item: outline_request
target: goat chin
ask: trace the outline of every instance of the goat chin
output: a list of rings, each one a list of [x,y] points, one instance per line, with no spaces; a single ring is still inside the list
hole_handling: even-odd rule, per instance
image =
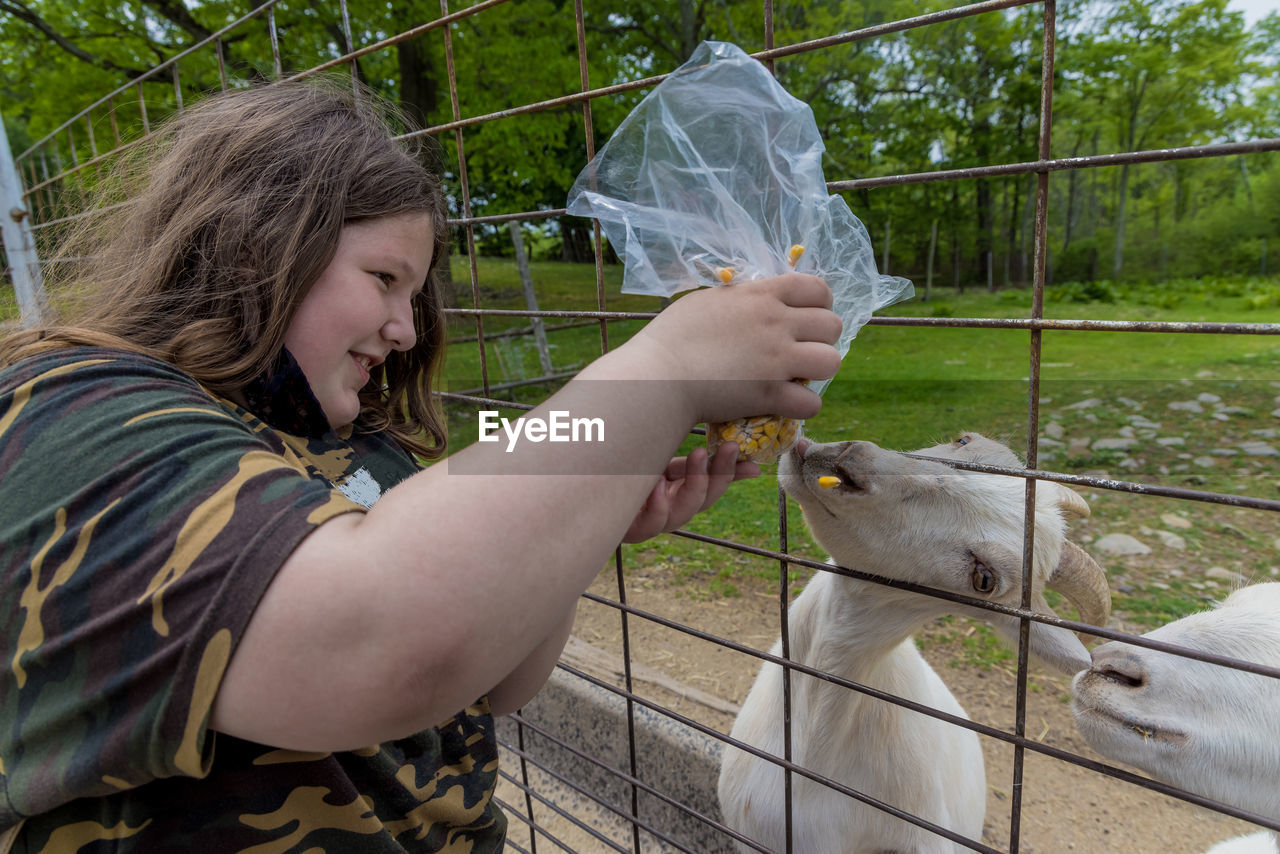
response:
[[[1095,648],[1092,667],[1073,681],[1073,710],[1079,731],[1096,751],[1176,786],[1275,820],[1280,820],[1280,714],[1280,680],[1115,641]],[[1280,583],[1268,583],[1238,590],[1214,609],[1184,617],[1143,636],[1184,648],[1280,668]],[[1228,848],[1243,851],[1274,849]]]
[[[779,464],[779,483],[800,505],[811,532],[836,563],[855,570],[1015,606],[1021,602],[1026,484],[1019,478],[959,471],[942,463],[916,459],[860,441],[822,445],[803,440]],[[791,675],[791,756],[797,766],[970,839],[980,839],[985,815],[985,772],[977,735],[968,729],[799,672]],[[988,620],[1016,644],[1021,625],[1017,618],[831,572],[818,572],[789,608],[790,658],[837,677],[964,719],[965,713],[936,672],[921,657],[910,636],[936,617],[957,612]],[[888,851],[946,854],[969,849],[797,773],[792,775],[793,842],[795,851],[858,854]],[[1105,623],[1110,603],[1101,569],[1077,548],[1065,562],[1064,515],[1088,513],[1085,502],[1051,484],[1037,492],[1031,599],[1035,610],[1051,614],[1042,592],[1060,570],[1065,592],[1090,601],[1079,609],[1098,625]],[[785,847],[784,771],[770,761],[728,746],[722,765],[718,792],[726,824],[773,850]],[[764,664],[731,731],[735,739],[783,757],[783,677],[779,665]],[[1071,674],[1088,666],[1088,654],[1073,632],[1033,621],[1029,631],[1031,652],[1048,665]],[[1021,465],[1008,448],[976,434],[967,434],[955,443],[918,452],[931,456],[1010,466]]]
[[[1089,653],[1074,633],[1057,626],[1031,621],[1029,631],[1029,651],[1034,658],[1065,675],[1075,674],[1090,667]],[[1017,618],[983,612],[974,616],[987,619],[995,630],[1012,646],[1016,647],[1019,642],[1021,621]]]

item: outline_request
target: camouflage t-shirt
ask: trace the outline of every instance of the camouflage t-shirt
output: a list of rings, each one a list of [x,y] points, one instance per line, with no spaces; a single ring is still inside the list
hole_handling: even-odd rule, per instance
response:
[[[291,551],[317,525],[341,513],[359,511],[417,467],[393,442],[375,434],[305,439],[278,432],[239,407],[209,395],[190,377],[164,362],[114,349],[76,348],[46,353],[0,373],[0,832],[18,825],[12,851],[26,852],[492,852],[502,850],[506,821],[492,800],[498,755],[486,699],[418,736],[344,753],[307,754],[259,745],[207,730],[207,720],[223,671],[263,591]]]

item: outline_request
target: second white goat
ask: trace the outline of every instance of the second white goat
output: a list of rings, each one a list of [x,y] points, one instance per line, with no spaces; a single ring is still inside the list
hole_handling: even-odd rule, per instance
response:
[[[779,480],[788,494],[799,502],[810,530],[836,563],[849,568],[1009,605],[1019,605],[1022,591],[1025,483],[1021,478],[971,472],[885,450],[867,442],[816,444],[804,440],[780,462]],[[987,785],[976,733],[814,677],[792,673],[792,759],[798,765],[969,838],[981,838]],[[963,718],[964,710],[917,649],[910,635],[937,617],[956,613],[982,617],[1016,643],[1020,624],[1016,618],[821,570],[789,608],[790,658],[823,671]],[[796,852],[863,854],[888,851],[933,854],[963,850],[954,842],[799,775],[793,775],[793,841]],[[1104,625],[1111,601],[1103,572],[1092,559],[1065,539],[1065,516],[1088,515],[1088,506],[1075,492],[1048,481],[1037,484],[1031,602],[1035,610],[1051,614],[1042,590],[1053,587],[1075,604],[1084,623]],[[785,848],[784,776],[777,764],[729,746],[723,760],[718,790],[726,824],[773,850]],[[732,729],[733,737],[776,756],[784,755],[783,680],[780,666],[764,664]],[[1089,666],[1088,652],[1072,631],[1032,622],[1030,651],[1044,662],[1069,675]],[[916,452],[928,456],[1017,468],[1022,464],[1006,446],[976,434],[966,434],[953,442]],[[819,477],[839,478],[835,488],[821,488]]]
[[[1136,767],[1163,781],[1280,822],[1280,680],[1115,641],[1095,648],[1092,669],[1077,675],[1073,684],[1073,710],[1079,730],[1092,747],[1108,757]],[[1148,639],[1272,667],[1280,667],[1280,583],[1266,583],[1238,589],[1213,609],[1181,618],[1144,635]],[[1219,844],[1213,852],[1271,854],[1280,850],[1280,839],[1268,830]]]

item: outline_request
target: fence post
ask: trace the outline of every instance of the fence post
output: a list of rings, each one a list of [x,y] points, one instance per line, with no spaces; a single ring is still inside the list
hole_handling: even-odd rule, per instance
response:
[[[510,221],[509,225],[527,308],[531,311],[538,311],[538,306],[523,242],[520,222]],[[553,370],[543,320],[539,317],[533,317],[531,322],[539,354],[541,368],[544,376],[551,377]]]
[[[24,206],[22,183],[13,161],[7,135],[0,115],[0,233],[9,263],[20,314],[22,326],[28,328],[38,324],[46,316],[47,302],[39,261],[33,237],[27,221],[30,211]]]

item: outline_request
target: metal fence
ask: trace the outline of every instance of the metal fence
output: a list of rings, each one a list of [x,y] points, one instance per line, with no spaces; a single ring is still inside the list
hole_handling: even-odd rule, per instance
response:
[[[616,622],[621,643],[615,665],[567,656],[557,677],[621,699],[613,724],[624,744],[620,762],[600,756],[529,715],[516,715],[506,743],[502,799],[513,818],[511,844],[514,850],[708,850],[738,842],[763,850],[721,824],[711,792],[676,795],[659,767],[666,761],[643,748],[645,727],[673,725],[713,744],[725,743],[735,701],[667,679],[658,667],[639,664],[635,641],[668,632],[706,645],[706,655],[730,655],[751,673],[765,660],[815,677],[834,678],[764,651],[786,623],[786,608],[794,592],[794,572],[838,572],[947,599],[955,595],[875,578],[851,568],[834,568],[790,550],[785,502],[780,493],[775,537],[768,547],[686,530],[676,536],[705,545],[718,558],[775,567],[779,584],[771,606],[777,622],[761,636],[746,638],[710,631],[696,614],[718,607],[709,601],[678,616],[657,613],[644,605],[645,565],[632,549],[619,548],[614,566],[584,597],[582,609]],[[562,6],[565,50],[576,52],[580,74],[576,86],[483,115],[469,109],[455,59],[475,47],[456,38],[458,22],[509,13],[520,1],[488,0],[454,12],[441,0],[440,15],[392,33],[371,32],[340,1],[322,6],[333,37],[328,58],[312,61],[295,78],[350,68],[386,56],[399,45],[429,38],[442,41],[452,120],[421,131],[443,142],[458,215],[453,219],[468,265],[469,305],[451,308],[453,353],[475,354],[476,386],[443,393],[455,413],[497,407],[531,409],[528,395],[574,372],[551,364],[554,336],[583,326],[598,329],[600,352],[608,351],[613,324],[646,321],[658,310],[621,310],[607,283],[605,249],[598,226],[593,231],[595,295],[592,309],[558,307],[536,293],[524,266],[525,308],[485,307],[491,295],[477,263],[479,236],[491,239],[508,228],[519,245],[519,225],[564,217],[563,192],[527,210],[478,215],[469,182],[469,137],[484,126],[503,123],[517,134],[526,117],[551,111],[580,113],[587,159],[598,144],[591,108],[656,85],[664,75],[638,76],[593,87],[588,72],[588,51],[608,52],[610,45],[594,43],[581,0]],[[1026,317],[879,317],[872,326],[995,330],[1029,337],[1026,383],[1016,392],[1025,402],[1025,471],[966,464],[958,467],[1026,479],[1027,507],[1033,507],[1036,482],[1049,481],[1146,500],[1192,502],[1269,515],[1280,510],[1280,501],[1265,496],[1191,489],[1151,479],[1123,481],[1095,473],[1073,474],[1042,468],[1042,342],[1052,334],[1109,332],[1155,336],[1280,334],[1278,325],[1216,319],[1176,323],[1139,320],[1054,319],[1045,316],[1046,261],[1051,179],[1057,172],[1280,151],[1279,139],[1055,159],[1051,151],[1057,7],[1054,0],[990,0],[793,44],[775,45],[772,0],[763,0],[764,41],[753,54],[767,65],[890,35],[1029,5],[1043,7],[1038,152],[1035,160],[872,178],[831,178],[831,192],[858,191],[929,182],[953,182],[985,177],[1035,176],[1031,309]],[[16,157],[32,231],[46,257],[60,227],[81,216],[77,189],[138,139],[120,131],[124,112],[147,133],[156,116],[183,107],[185,70],[193,66],[223,89],[243,85],[226,56],[229,41],[258,38],[263,50],[255,75],[282,80],[291,57],[284,2],[269,2],[105,96]],[[1027,579],[1022,608],[977,604],[1021,619],[1024,633],[1008,688],[1014,719],[1006,727],[957,719],[854,683],[847,687],[965,727],[1007,750],[1011,763],[992,784],[1007,805],[988,828],[999,847],[963,838],[912,815],[901,816],[977,851],[1045,850],[1054,844],[1026,838],[1024,792],[1036,783],[1029,776],[1032,764],[1048,779],[1075,769],[1278,830],[1280,823],[1148,779],[1065,746],[1048,743],[1029,728],[1028,706],[1035,700],[1027,653],[1028,623],[1045,622],[1278,678],[1274,669],[1180,649],[1031,612]],[[534,744],[549,745],[619,784],[627,797],[615,800],[545,759]],[[664,803],[684,820],[702,825],[718,843],[692,843],[637,808],[641,797]],[[502,341],[536,339],[540,365],[531,375],[503,364]],[[793,775],[823,779],[784,756],[773,759]],[[876,803],[872,798],[827,780],[851,798]],[[1033,533],[1028,525],[1024,554],[1031,555]]]

